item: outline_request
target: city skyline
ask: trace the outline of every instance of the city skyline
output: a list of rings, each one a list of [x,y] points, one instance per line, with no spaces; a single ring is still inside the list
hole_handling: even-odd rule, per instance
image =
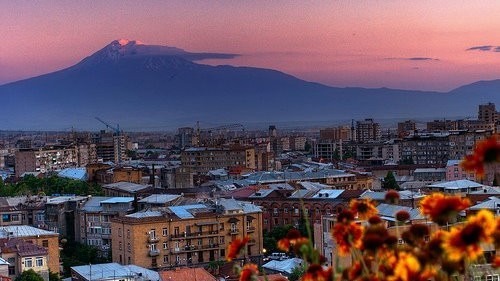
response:
[[[271,68],[282,71],[303,79],[334,86],[386,87],[404,89],[446,91],[476,81],[500,78],[500,70],[496,67],[500,60],[500,43],[493,38],[500,21],[500,3],[493,1],[447,1],[441,2],[421,1],[410,3],[401,1],[299,2],[267,2],[263,1],[241,2],[147,1],[139,5],[132,1],[83,2],[57,3],[53,1],[41,2],[19,2],[1,1],[0,23],[3,27],[3,42],[0,46],[0,84],[11,82],[59,70],[72,65],[116,39],[125,38],[142,41],[147,44],[172,46],[195,52],[235,53],[241,55],[229,60],[208,60],[201,63]]]

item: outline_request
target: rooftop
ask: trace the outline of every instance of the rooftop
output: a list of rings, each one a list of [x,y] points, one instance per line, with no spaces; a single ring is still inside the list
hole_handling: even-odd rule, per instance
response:
[[[0,227],[0,238],[17,237],[31,237],[39,235],[59,235],[58,233],[41,229],[30,226],[24,225],[18,225],[14,226],[6,226]]]
[[[173,270],[160,271],[159,274],[162,281],[175,281],[179,280],[179,281],[183,280],[190,281],[216,281],[217,279],[207,271],[203,268],[177,268]]]
[[[87,179],[87,175],[86,168],[67,168],[62,170],[58,173],[59,178],[60,177],[61,177],[73,179],[78,180],[85,180]]]
[[[116,183],[115,183],[103,185],[104,188],[119,190],[133,193],[147,188],[151,186],[147,185],[143,185],[129,182],[118,182]]]
[[[181,197],[181,195],[163,194],[154,194],[152,195],[151,195],[138,201],[140,203],[159,204],[165,204],[169,202],[171,202]]]
[[[71,267],[71,270],[75,272],[87,280],[91,280],[122,279],[119,277],[135,277],[142,276],[143,280],[156,281],[160,280],[159,274],[153,271],[133,265],[124,266],[117,263],[107,263],[103,264],[97,264],[77,266]]]
[[[454,189],[473,188],[478,188],[483,187],[483,185],[469,180],[457,180],[455,181],[448,181],[440,182],[433,184],[429,185],[429,187],[434,188]]]

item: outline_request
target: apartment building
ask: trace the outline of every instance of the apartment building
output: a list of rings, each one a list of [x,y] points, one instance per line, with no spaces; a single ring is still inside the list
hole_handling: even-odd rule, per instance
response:
[[[450,145],[449,140],[449,133],[431,133],[427,134],[421,134],[406,138],[400,144],[401,160],[411,161],[415,164],[421,164],[442,165],[444,166],[449,158]]]
[[[85,196],[58,196],[56,197],[48,198],[45,203],[44,222],[43,228],[52,231],[59,233],[63,237],[70,240],[75,240],[77,228],[76,227],[76,223],[78,222],[77,213],[84,204],[90,197]]]
[[[364,119],[366,120],[356,122],[356,141],[360,142],[375,141],[380,140],[381,138],[381,129],[380,124],[376,122],[375,123],[373,119]]]
[[[49,257],[49,253],[47,248],[34,244],[18,238],[0,238],[0,254],[1,258],[8,262],[8,276],[13,279],[20,275],[24,271],[29,270],[33,270],[41,276],[45,281],[49,281],[49,268],[48,263]]]
[[[26,242],[29,242],[40,247],[47,249],[46,263],[50,271],[58,273],[60,264],[59,261],[59,234],[55,232],[45,230],[29,226],[23,225],[21,226],[8,226],[0,227],[0,239],[14,239],[16,238]],[[20,272],[19,270],[15,272]]]
[[[42,196],[19,196],[15,197],[4,197],[0,198],[0,226],[27,225],[42,228],[44,225],[44,216],[46,197]]]
[[[111,219],[117,217],[124,216],[133,212],[133,197],[93,197],[88,199],[78,212],[76,240],[87,245],[96,246],[99,250],[100,255],[105,256],[109,254],[111,247],[112,236],[111,233],[112,228]]]
[[[164,268],[194,266],[203,266],[214,260],[225,260],[226,250],[232,240],[249,236],[250,240],[247,247],[245,257],[255,261],[261,258],[263,246],[262,229],[262,212],[259,207],[253,204],[232,199],[208,199],[202,201],[167,207],[161,210],[151,211],[143,211],[124,216],[111,219],[112,225],[112,260],[121,264],[133,264],[148,268]]]
[[[201,147],[184,149],[181,153],[181,157],[182,167],[190,169],[192,172],[204,174],[211,170],[215,170],[220,168],[224,168],[228,169],[234,166],[240,166],[251,169],[255,169],[255,148],[252,146],[233,146],[231,147],[217,148]]]
[[[19,150],[15,152],[15,171],[16,177],[19,177],[26,172],[38,172],[45,173],[60,170],[71,167],[81,167],[86,165],[95,161],[95,146],[88,144],[82,144],[78,145],[69,145],[65,146],[61,145],[55,146],[50,146],[38,149]]]

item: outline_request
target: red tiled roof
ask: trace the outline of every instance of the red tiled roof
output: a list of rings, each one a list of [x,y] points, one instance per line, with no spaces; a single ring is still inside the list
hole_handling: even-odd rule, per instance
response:
[[[266,275],[267,279],[263,276],[259,276],[259,281],[263,281],[267,280],[268,281],[286,281],[290,280],[286,277],[280,274],[272,274],[270,275]]]
[[[32,243],[27,242],[21,239],[15,238],[5,238],[0,240],[0,251],[4,253],[18,253],[21,257],[29,256],[33,256],[48,255],[48,250],[45,248]]]
[[[216,278],[203,268],[177,268],[173,270],[161,271],[159,273],[161,281],[216,281]]]

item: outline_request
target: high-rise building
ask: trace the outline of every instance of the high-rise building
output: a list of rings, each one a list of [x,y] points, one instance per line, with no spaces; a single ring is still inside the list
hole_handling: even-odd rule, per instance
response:
[[[415,132],[416,128],[416,122],[412,120],[406,120],[408,121],[400,122],[398,124],[398,128],[397,133],[398,137],[403,138],[401,137],[406,137],[411,135]]]
[[[356,140],[359,142],[363,142],[380,140],[381,139],[381,135],[380,124],[373,121],[375,120],[372,119],[364,119],[366,120],[356,122]]]

